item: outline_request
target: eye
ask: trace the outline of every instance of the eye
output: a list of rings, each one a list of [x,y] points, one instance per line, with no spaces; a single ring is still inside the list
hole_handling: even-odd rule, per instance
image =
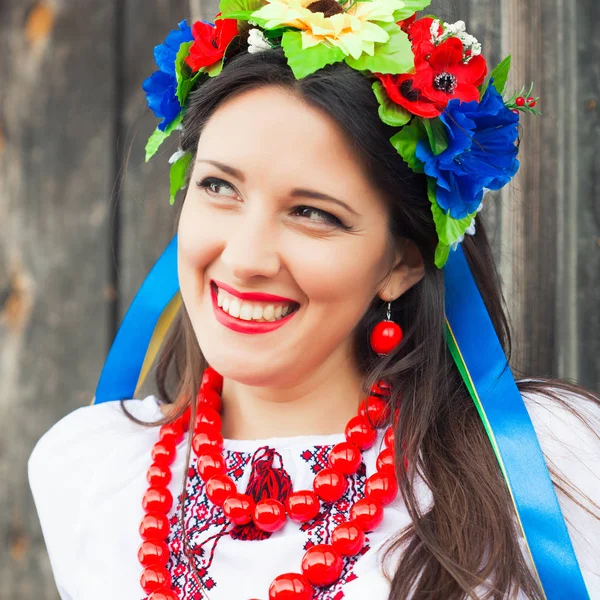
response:
[[[294,209],[292,213],[302,217],[313,223],[322,224],[338,227],[344,229],[350,229],[337,217],[323,210],[308,206],[299,206]]]
[[[216,196],[233,197],[237,196],[236,190],[227,182],[221,179],[213,177],[207,177],[197,183],[197,187],[206,191],[209,195]],[[223,190],[231,193],[221,193],[221,190]]]

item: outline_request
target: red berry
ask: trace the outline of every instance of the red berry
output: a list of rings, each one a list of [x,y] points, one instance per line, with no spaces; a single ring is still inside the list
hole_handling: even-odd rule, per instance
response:
[[[343,568],[343,559],[334,549],[331,545],[325,544],[317,544],[307,551],[302,559],[302,569],[303,573],[310,583],[315,586],[326,586],[330,585],[339,579]]]
[[[226,463],[220,451],[215,448],[207,446],[203,446],[201,449],[201,454],[198,456],[196,466],[201,479],[206,482],[215,475],[224,473],[226,468]]]
[[[520,111],[516,109],[512,109],[511,112],[513,112],[513,113],[518,115],[519,113],[520,115]]]
[[[286,514],[284,505],[277,500],[271,499],[263,499],[256,503],[253,517],[255,525],[261,530],[272,533],[282,528],[286,522]]]
[[[521,107],[525,106],[526,102],[525,98],[520,96],[516,98],[515,104],[520,107]]]
[[[287,573],[279,576],[274,579],[269,588],[269,600],[312,600],[313,596],[313,588],[307,579],[302,575],[294,573]]]
[[[308,490],[299,490],[301,491],[292,492],[288,497],[286,501],[286,507],[288,516],[294,521],[304,523],[312,520],[318,515],[320,508],[320,502],[315,492]]]
[[[351,521],[350,522],[342,523],[336,527],[332,533],[331,541],[332,545],[337,552],[344,556],[354,556],[364,547],[365,541],[365,534],[356,524]]]
[[[527,105],[532,108],[536,106],[537,102],[535,98],[534,97],[531,97],[527,98]]]
[[[393,350],[399,345],[403,338],[403,332],[401,328],[398,324],[391,321],[382,321],[377,323],[371,333],[370,340],[371,346],[374,352],[378,354],[387,354]]]
[[[138,550],[138,559],[142,566],[147,566],[158,565],[163,566],[167,564],[169,557],[169,550],[164,541],[156,539],[152,539],[143,541]]]
[[[140,536],[144,539],[166,539],[170,531],[170,527],[168,519],[164,513],[151,512],[144,515],[144,516],[140,524],[139,529]]]
[[[382,522],[384,513],[382,505],[371,498],[367,497],[356,502],[352,507],[350,513],[350,517],[361,530],[365,532],[374,531]]]
[[[335,469],[331,468],[324,468],[315,477],[313,484],[314,491],[324,502],[329,503],[335,502],[343,496],[347,489],[348,483],[344,475]]]
[[[226,475],[222,474],[217,474],[210,478],[206,483],[206,494],[213,504],[218,506],[222,506],[226,499],[231,495],[237,492],[236,486],[232,479]]]
[[[345,475],[350,475],[356,473],[362,461],[362,456],[360,450],[355,444],[346,441],[339,443],[333,447],[329,455],[329,465]]]
[[[371,447],[376,442],[377,433],[370,423],[362,416],[358,415],[349,421],[346,427],[345,433],[347,441],[353,443],[361,450],[365,450]]]
[[[252,516],[255,505],[254,500],[246,494],[236,493],[226,498],[223,504],[224,513],[231,522],[236,525],[243,525],[248,523],[252,520]]]

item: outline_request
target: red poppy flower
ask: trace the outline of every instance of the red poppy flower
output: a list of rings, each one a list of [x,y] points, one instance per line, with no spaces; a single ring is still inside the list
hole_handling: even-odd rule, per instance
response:
[[[483,82],[487,73],[487,63],[481,55],[474,56],[466,63],[462,41],[455,37],[449,38],[437,46],[433,44],[431,33],[425,39],[423,29],[414,30],[419,21],[411,27],[410,36],[414,35],[413,44],[419,45],[420,54],[416,56],[414,73],[395,75],[377,75],[383,84],[390,99],[414,114],[426,118],[434,118],[442,113],[451,99],[459,99],[463,102],[478,101],[480,97],[479,87]],[[424,54],[430,42],[432,49],[428,54]]]
[[[194,38],[194,42],[186,59],[186,64],[191,68],[193,72],[197,72],[201,67],[208,67],[216,63],[222,59],[229,44],[234,37],[238,34],[237,23],[236,19],[222,19],[216,21],[216,25],[212,25],[198,20],[192,27],[192,33]]]
[[[414,15],[397,23],[405,33],[408,33],[411,27],[415,22],[417,17],[417,16],[416,12]]]

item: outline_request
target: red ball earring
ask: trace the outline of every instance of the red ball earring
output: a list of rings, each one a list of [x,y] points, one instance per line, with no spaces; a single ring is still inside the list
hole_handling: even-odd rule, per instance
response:
[[[403,332],[401,327],[391,319],[391,302],[388,302],[386,313],[386,319],[376,324],[371,333],[370,342],[373,351],[380,355],[384,355],[389,353],[399,345],[403,338]]]

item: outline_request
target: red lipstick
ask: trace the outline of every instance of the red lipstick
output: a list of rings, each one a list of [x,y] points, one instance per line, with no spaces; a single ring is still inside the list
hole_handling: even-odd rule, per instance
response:
[[[276,303],[290,303],[299,304],[295,300],[288,298],[267,293],[253,292],[242,293],[232,288],[226,284],[216,280],[212,280],[215,285],[232,295],[243,300]]]
[[[276,321],[267,321],[263,322],[253,321],[247,321],[233,317],[221,309],[218,305],[218,301],[217,292],[215,286],[211,285],[211,297],[215,316],[218,322],[226,327],[238,333],[253,334],[269,333],[281,327],[285,324],[296,314],[296,310],[282,318]],[[262,297],[267,296],[271,302],[271,298],[282,298],[277,296],[273,296],[269,294],[244,294],[240,296],[238,291],[237,293],[230,292],[240,298],[250,300],[250,297],[258,301],[257,295]],[[223,285],[223,289],[229,292],[231,288]],[[295,301],[284,299],[276,301],[295,302]],[[216,281],[214,283],[221,287]]]

